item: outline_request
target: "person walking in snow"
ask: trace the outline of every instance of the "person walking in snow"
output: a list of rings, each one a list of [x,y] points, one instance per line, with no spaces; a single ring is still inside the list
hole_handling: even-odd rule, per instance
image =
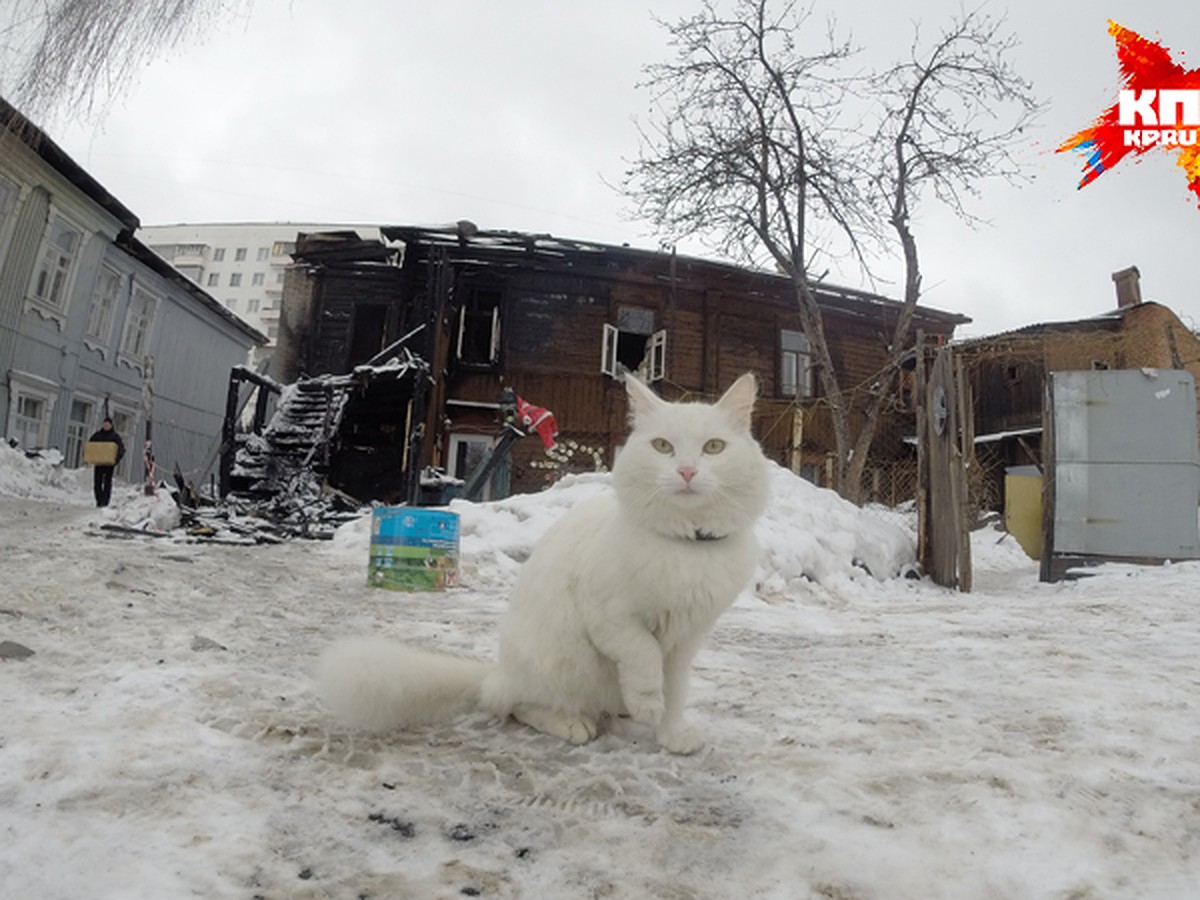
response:
[[[117,450],[115,462],[110,465],[94,465],[94,493],[96,501],[98,507],[106,507],[110,502],[114,469],[124,456],[125,448],[121,437],[114,429],[112,419],[107,417],[103,421],[100,429],[91,436],[88,442],[107,442],[116,444]]]

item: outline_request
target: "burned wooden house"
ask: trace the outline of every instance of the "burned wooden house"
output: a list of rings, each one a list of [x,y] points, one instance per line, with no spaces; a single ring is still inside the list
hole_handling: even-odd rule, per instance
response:
[[[356,377],[360,386],[346,402],[329,481],[357,497],[396,500],[417,498],[419,473],[433,468],[464,479],[495,441],[505,391],[555,413],[559,442],[552,452],[534,438],[515,445],[497,491],[537,491],[566,471],[609,467],[626,431],[625,393],[618,380],[624,369],[639,373],[668,399],[713,397],[745,370],[757,373],[762,398],[754,421],[757,435],[772,458],[820,482],[833,434],[822,425],[821,398],[789,280],[775,274],[673,254],[521,233],[480,231],[466,221],[450,228],[383,227],[376,236],[349,232],[299,235],[292,268],[285,281],[278,350],[270,374],[282,384],[320,376]],[[883,366],[900,304],[884,297],[821,283],[816,287],[835,365],[846,384],[871,386]],[[920,307],[912,329],[946,340],[966,317]],[[402,377],[372,378],[373,370],[402,350],[425,364],[405,366]],[[881,453],[912,456],[900,438]],[[911,413],[906,410],[904,431],[911,433]]]

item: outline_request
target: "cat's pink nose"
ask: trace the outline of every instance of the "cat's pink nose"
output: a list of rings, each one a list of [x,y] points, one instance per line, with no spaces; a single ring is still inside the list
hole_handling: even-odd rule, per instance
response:
[[[680,466],[677,470],[678,473],[685,482],[685,483],[690,484],[697,472],[695,468],[691,466]]]

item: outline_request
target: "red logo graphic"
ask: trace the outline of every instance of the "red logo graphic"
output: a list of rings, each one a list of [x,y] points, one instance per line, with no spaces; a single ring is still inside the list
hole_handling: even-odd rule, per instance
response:
[[[1175,153],[1177,163],[1185,173],[1189,189],[1200,202],[1200,69],[1187,70],[1173,61],[1168,48],[1110,20],[1108,30],[1115,40],[1122,85],[1117,102],[1104,111],[1092,125],[1080,131],[1058,147],[1056,152],[1076,151],[1085,157],[1084,172],[1078,188],[1088,185],[1131,153],[1138,156],[1156,147]]]

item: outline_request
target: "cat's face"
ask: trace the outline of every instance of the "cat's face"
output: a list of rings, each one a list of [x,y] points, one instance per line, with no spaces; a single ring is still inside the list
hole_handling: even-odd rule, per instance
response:
[[[632,378],[627,379],[634,427],[614,467],[614,482],[623,508],[653,530],[686,538],[721,537],[744,528],[756,518],[765,503],[765,461],[750,432],[750,416],[756,392],[753,376],[742,376],[717,404],[691,403],[668,404]]]

